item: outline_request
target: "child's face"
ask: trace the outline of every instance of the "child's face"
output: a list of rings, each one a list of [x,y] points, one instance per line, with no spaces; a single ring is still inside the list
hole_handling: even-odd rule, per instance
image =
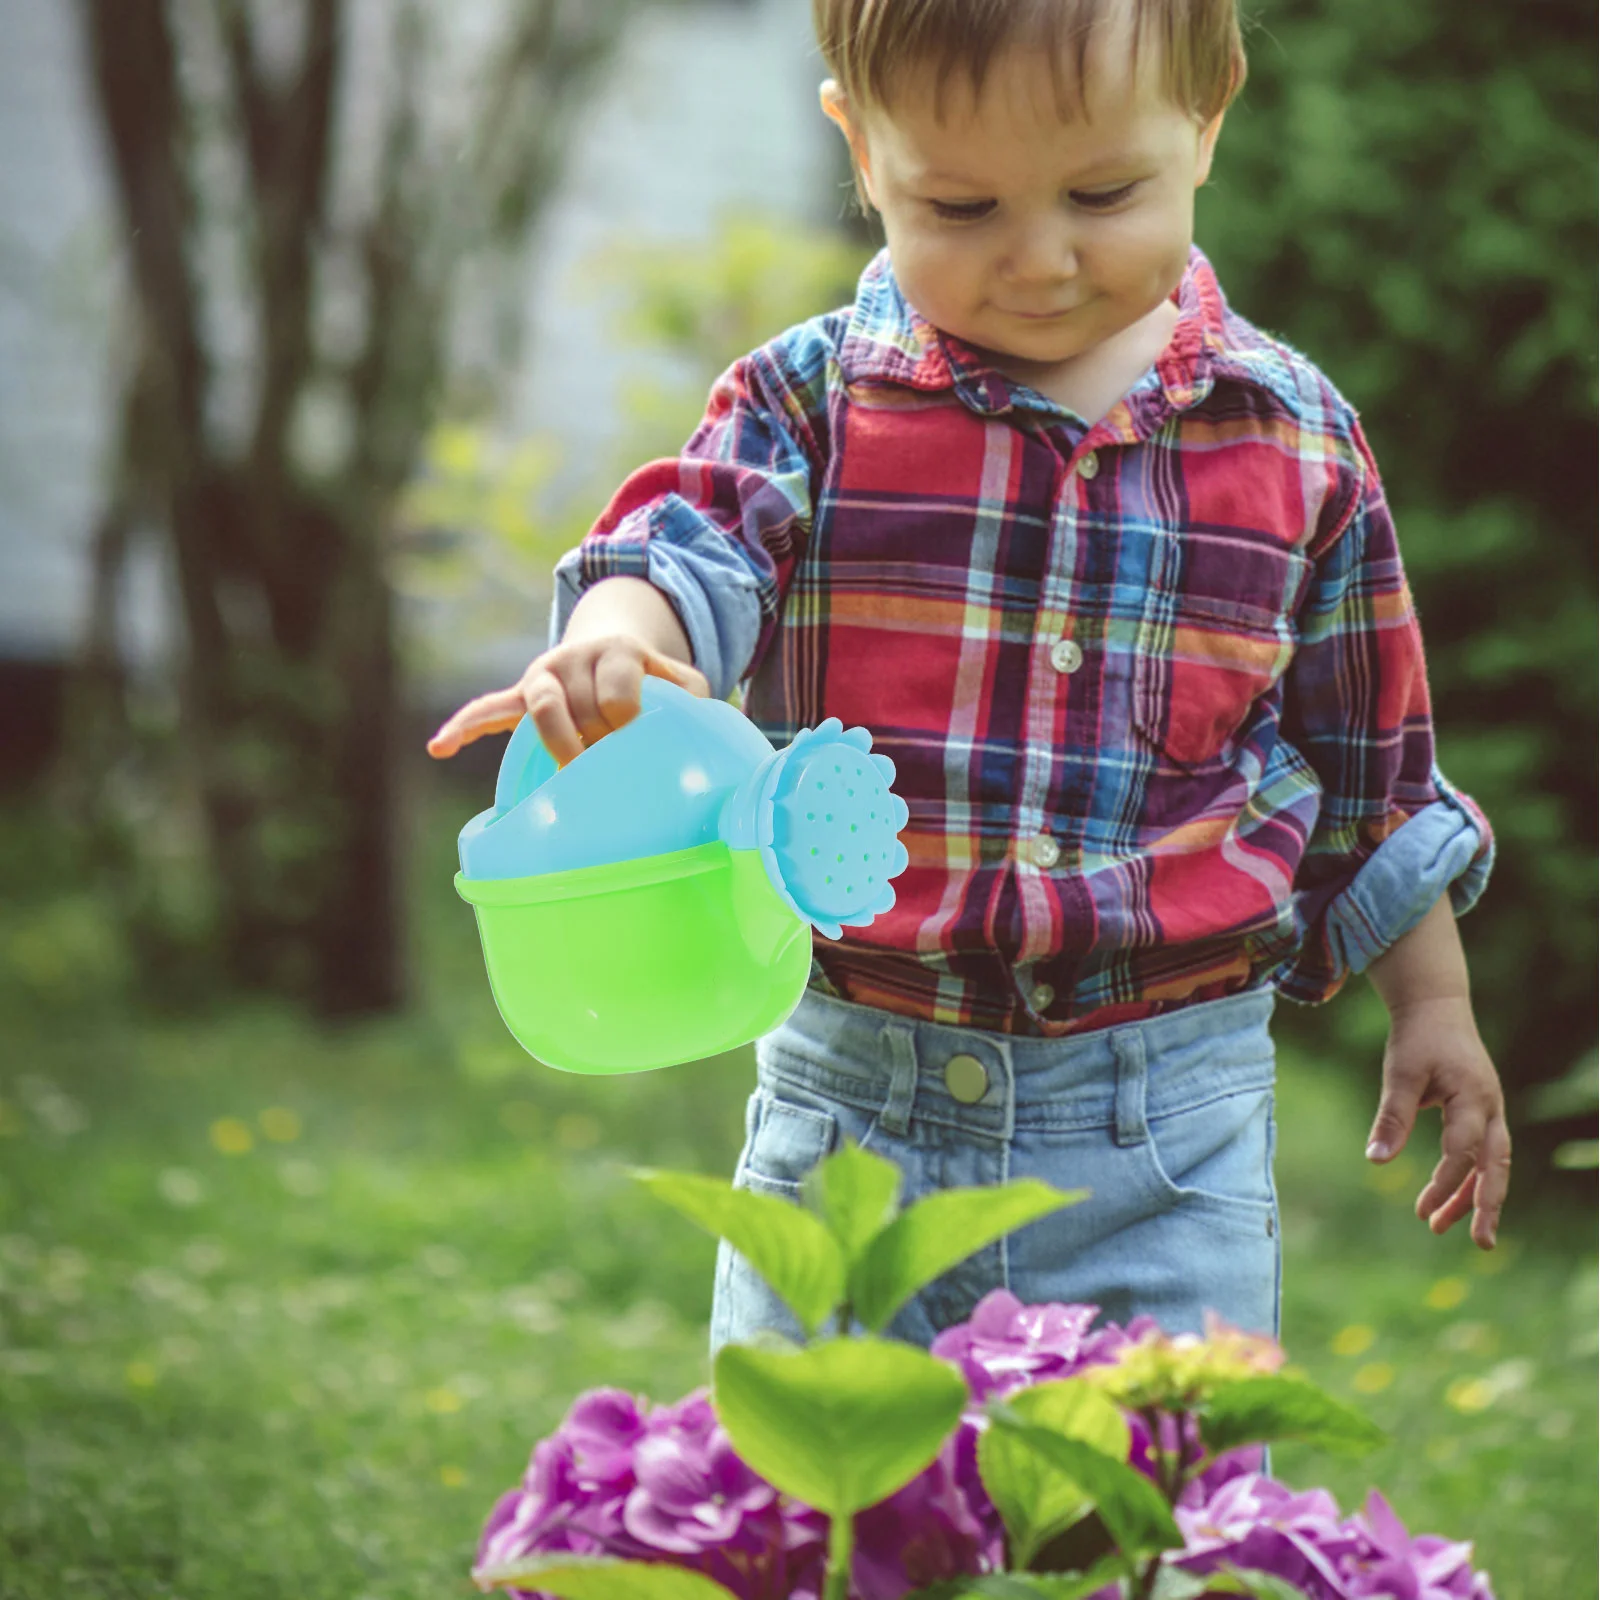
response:
[[[1091,48],[1085,88],[1089,117],[1062,118],[1049,66],[1037,53],[1014,51],[996,59],[976,100],[964,82],[949,83],[942,122],[935,114],[933,74],[909,72],[892,109],[852,107],[832,84],[823,86],[824,108],[849,136],[869,199],[880,213],[898,283],[911,304],[935,326],[993,355],[1034,366],[1063,366],[1152,313],[1181,281],[1192,238],[1194,191],[1205,179],[1222,116],[1204,128],[1160,95],[1158,73],[1147,49],[1133,73],[1125,43],[1111,37]]]

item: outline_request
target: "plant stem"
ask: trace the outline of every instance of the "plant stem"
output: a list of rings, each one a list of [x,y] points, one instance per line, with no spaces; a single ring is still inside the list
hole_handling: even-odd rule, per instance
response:
[[[1137,1577],[1132,1592],[1132,1600],[1149,1600],[1154,1593],[1156,1583],[1158,1579],[1161,1565],[1159,1554],[1150,1558],[1143,1566],[1142,1570]]]
[[[849,1515],[835,1515],[830,1518],[829,1533],[829,1554],[822,1600],[848,1600],[849,1581],[853,1554],[853,1517]]]

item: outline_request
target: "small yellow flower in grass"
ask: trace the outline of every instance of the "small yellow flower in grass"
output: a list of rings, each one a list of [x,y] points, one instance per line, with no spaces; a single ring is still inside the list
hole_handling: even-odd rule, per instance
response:
[[[1487,1409],[1496,1397],[1493,1388],[1481,1378],[1463,1378],[1451,1383],[1445,1392],[1445,1401],[1454,1409],[1465,1414],[1474,1414]]]
[[[463,1404],[462,1397],[453,1389],[441,1386],[427,1392],[424,1398],[424,1404],[429,1411],[441,1415],[452,1414],[459,1411]]]
[[[1456,1275],[1437,1280],[1430,1288],[1424,1298],[1427,1306],[1432,1309],[1444,1311],[1453,1310],[1463,1302],[1470,1290],[1466,1280]]]
[[[212,1122],[210,1129],[211,1144],[219,1151],[228,1155],[241,1155],[250,1151],[254,1144],[254,1136],[246,1123],[235,1117],[224,1117]]]
[[[569,1113],[561,1116],[556,1122],[555,1131],[558,1142],[566,1149],[577,1151],[591,1149],[599,1142],[602,1130],[598,1119],[585,1113]]]
[[[454,1465],[443,1465],[439,1471],[439,1478],[442,1485],[448,1488],[455,1488],[463,1486],[466,1480],[465,1472],[459,1467]]]
[[[1374,1344],[1376,1336],[1375,1331],[1371,1326],[1357,1323],[1345,1326],[1336,1333],[1330,1343],[1331,1348],[1336,1355],[1351,1357],[1362,1355]]]
[[[302,1130],[301,1118],[294,1110],[284,1107],[269,1107],[259,1112],[258,1121],[263,1133],[269,1140],[280,1143],[291,1143],[300,1137]]]
[[[125,1379],[131,1387],[145,1389],[153,1387],[158,1380],[158,1372],[154,1364],[145,1360],[136,1360],[128,1363],[125,1369]]]
[[[1392,1363],[1385,1362],[1371,1362],[1359,1367],[1352,1377],[1352,1387],[1362,1394],[1376,1394],[1388,1388],[1396,1378],[1396,1370]]]

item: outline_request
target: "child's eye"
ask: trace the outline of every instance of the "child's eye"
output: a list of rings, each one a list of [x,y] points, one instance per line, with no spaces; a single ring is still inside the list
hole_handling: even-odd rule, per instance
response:
[[[1103,191],[1075,191],[1070,195],[1074,202],[1081,207],[1092,210],[1100,210],[1111,209],[1128,198],[1136,186],[1133,181],[1113,190]]]
[[[944,220],[959,222],[970,222],[979,220],[991,213],[995,205],[994,200],[979,200],[959,202],[949,202],[934,200],[930,203],[936,215]]]

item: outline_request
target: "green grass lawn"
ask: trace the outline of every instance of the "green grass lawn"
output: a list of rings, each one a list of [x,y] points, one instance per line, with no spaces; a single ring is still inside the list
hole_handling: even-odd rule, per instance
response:
[[[93,895],[8,893],[0,922],[0,1597],[166,1597],[176,1600],[402,1600],[473,1594],[467,1570],[482,1517],[580,1389],[609,1384],[671,1400],[703,1381],[714,1244],[641,1194],[622,1171],[629,1163],[731,1172],[753,1065],[746,1052],[665,1073],[593,1082],[534,1067],[503,1031],[490,999],[468,910],[449,891],[450,821],[426,850],[416,917],[425,998],[413,1016],[328,1036],[272,1008],[166,1022],[139,1017],[116,997],[116,960]],[[1285,1341],[1295,1362],[1388,1427],[1394,1442],[1355,1464],[1283,1449],[1275,1466],[1292,1483],[1326,1482],[1351,1507],[1379,1483],[1413,1529],[1475,1539],[1503,1600],[1549,1600],[1595,1593],[1595,1287],[1592,1216],[1507,1215],[1499,1252],[1483,1258],[1461,1237],[1433,1240],[1409,1213],[1427,1163],[1419,1157],[1370,1173],[1360,1155],[1369,1104],[1310,1060],[1285,1060],[1281,1096],[1280,1171],[1288,1262]]]

